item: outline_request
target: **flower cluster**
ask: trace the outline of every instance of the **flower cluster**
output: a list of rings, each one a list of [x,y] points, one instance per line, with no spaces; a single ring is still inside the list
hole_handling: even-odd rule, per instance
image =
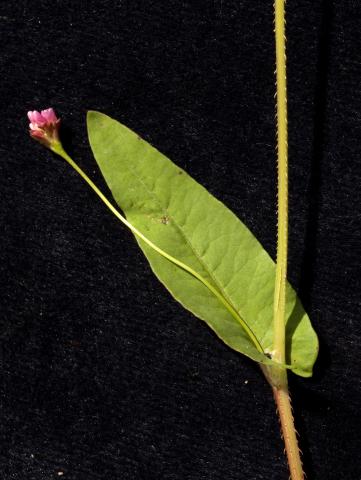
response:
[[[31,137],[35,139],[49,148],[52,148],[55,144],[59,143],[59,137],[58,133],[59,131],[60,119],[58,119],[52,107],[38,112],[40,111],[29,111],[27,115],[30,121],[29,128],[29,132]]]

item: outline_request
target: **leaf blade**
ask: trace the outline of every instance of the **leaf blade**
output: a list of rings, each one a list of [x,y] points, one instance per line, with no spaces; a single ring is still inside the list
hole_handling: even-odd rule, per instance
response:
[[[129,221],[160,247],[197,271],[221,292],[227,300],[251,327],[264,349],[271,350],[273,339],[273,297],[275,266],[271,258],[248,229],[233,213],[186,173],[154,148],[125,126],[101,113],[89,111],[87,120],[89,139],[94,155],[116,201],[126,215]],[[139,239],[139,244],[149,261],[153,271],[170,292],[183,306],[208,323],[220,338],[232,348],[261,363],[269,363],[268,359],[256,350],[240,327],[219,302],[197,281],[154,252]],[[287,286],[288,345],[289,359],[296,374],[310,377],[318,348],[317,337],[292,288]],[[297,306],[298,317],[292,314]]]

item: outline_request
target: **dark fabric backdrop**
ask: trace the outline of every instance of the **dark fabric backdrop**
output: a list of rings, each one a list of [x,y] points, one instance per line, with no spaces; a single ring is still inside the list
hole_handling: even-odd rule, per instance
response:
[[[150,2],[137,0],[79,1],[4,1],[0,8],[1,42],[1,158],[0,165],[2,233],[0,239],[1,316],[1,478],[5,480],[93,480],[191,480],[288,479],[288,475],[271,391],[256,365],[224,346],[206,326],[176,303],[157,281],[130,234],[110,214],[74,172],[58,158],[28,137],[26,111],[54,107],[63,120],[63,140],[69,152],[108,194],[87,142],[85,119],[86,109],[97,109],[115,117],[140,134],[186,170],[240,216],[274,257],[276,232],[273,9],[271,1],[222,0]],[[321,340],[320,354],[313,379],[291,378],[296,420],[309,479],[360,479],[360,364],[360,231],[361,37],[361,7],[358,1],[290,0],[288,6],[288,64],[290,173],[290,280],[296,286]]]

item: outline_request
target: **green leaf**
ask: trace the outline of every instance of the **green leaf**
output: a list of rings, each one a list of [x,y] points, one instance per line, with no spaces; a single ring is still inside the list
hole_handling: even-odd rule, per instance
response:
[[[105,115],[98,112],[90,111],[87,118],[89,140],[96,160],[116,201],[130,222],[155,244],[196,271],[215,287],[239,314],[252,330],[265,352],[272,351],[273,333],[273,297],[275,273],[275,263],[249,230],[233,213],[179,167],[125,126]],[[157,253],[136,237],[155,274],[177,300],[195,315],[205,321],[226,344],[256,361],[266,364],[272,363],[267,356],[259,352],[241,325],[212,293],[198,280]],[[317,337],[303,308],[292,287],[287,285],[287,362],[296,374],[307,377],[312,375],[312,368],[317,356],[318,348]]]

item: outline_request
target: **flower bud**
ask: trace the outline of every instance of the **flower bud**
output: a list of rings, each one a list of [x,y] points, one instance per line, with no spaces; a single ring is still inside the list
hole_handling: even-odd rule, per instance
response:
[[[27,115],[30,121],[29,128],[29,132],[31,137],[48,147],[48,148],[53,149],[53,147],[59,144],[59,135],[58,135],[60,123],[60,119],[58,119],[53,109],[49,108],[40,112],[36,111],[29,111]]]

